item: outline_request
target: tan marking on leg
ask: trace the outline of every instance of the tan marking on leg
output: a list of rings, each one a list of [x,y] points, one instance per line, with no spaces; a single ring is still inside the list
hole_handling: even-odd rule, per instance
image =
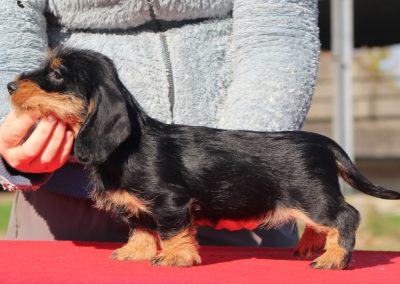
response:
[[[201,259],[198,252],[198,245],[195,238],[195,230],[187,228],[182,231],[173,237],[167,240],[161,241],[162,252],[157,256],[153,258],[152,263],[153,265],[168,266],[178,266],[185,267],[195,265],[201,263]]]
[[[157,241],[158,237],[157,233],[138,227],[133,231],[133,232],[130,238],[127,243],[122,247],[114,251],[111,257],[117,260],[133,260],[138,261],[145,260],[149,260],[154,257],[157,253]]]
[[[348,253],[345,249],[341,247],[339,242],[340,236],[339,231],[335,228],[331,228],[328,233],[327,236],[326,248],[326,252],[319,257],[314,260],[311,267],[318,269],[342,269],[346,268],[345,258]]]
[[[348,256],[348,252],[342,247],[341,248],[339,240],[340,238],[339,231],[335,228],[326,227],[315,223],[303,212],[296,209],[279,208],[274,211],[269,213],[265,218],[264,223],[266,227],[276,226],[286,222],[290,220],[295,219],[301,220],[313,227],[314,231],[326,235],[326,250],[321,256],[314,260],[313,265],[312,263],[313,268],[328,269],[342,269],[346,268],[346,257]],[[318,242],[323,242],[321,238]]]
[[[322,231],[322,227],[315,227],[311,225],[306,225],[305,229],[295,252],[295,255],[308,259],[313,257],[316,253],[321,253],[325,247],[327,235],[326,228]]]
[[[298,209],[290,208],[280,208],[278,207],[277,209],[269,211],[260,219],[260,226],[267,228],[271,228],[278,227],[284,224],[289,222],[293,222],[296,220],[300,220],[306,222],[304,223],[312,224],[316,226],[317,226],[305,213]]]
[[[114,190],[112,191],[108,191],[94,197],[96,202],[96,207],[107,211],[111,211],[115,207],[122,207],[129,212],[134,216],[138,216],[142,212],[149,214],[151,214],[150,208],[148,206],[147,202],[143,201],[138,198],[132,193],[128,192],[124,190]]]

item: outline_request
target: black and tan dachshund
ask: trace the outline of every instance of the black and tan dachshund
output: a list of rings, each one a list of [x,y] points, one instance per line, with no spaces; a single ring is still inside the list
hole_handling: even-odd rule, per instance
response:
[[[123,260],[150,260],[154,265],[173,266],[189,266],[201,263],[196,240],[196,226],[200,224],[221,228],[227,223],[236,222],[249,229],[260,226],[270,228],[295,219],[302,219],[306,224],[306,228],[296,251],[297,256],[312,257],[320,251],[326,250],[312,262],[311,267],[322,269],[343,269],[348,266],[355,243],[355,235],[360,219],[358,211],[345,202],[339,186],[339,176],[353,187],[367,194],[384,199],[400,199],[400,193],[374,185],[361,174],[343,150],[331,139],[317,134],[299,131],[277,132],[236,131],[179,125],[164,124],[148,116],[121,82],[113,62],[105,56],[94,51],[60,48],[51,53],[47,62],[40,69],[20,74],[16,80],[8,84],[12,104],[18,112],[40,111],[43,115],[54,114],[69,125],[75,132],[74,155],[90,170],[94,187],[92,195],[99,207],[110,211],[125,219],[134,229],[127,244],[113,253],[113,258]]]

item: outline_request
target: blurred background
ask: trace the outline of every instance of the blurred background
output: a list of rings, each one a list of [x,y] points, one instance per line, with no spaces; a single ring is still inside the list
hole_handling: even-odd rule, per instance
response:
[[[319,0],[320,13],[319,20],[322,49],[315,95],[304,129],[326,135],[336,140],[348,151],[364,174],[374,182],[388,188],[400,190],[400,15],[400,0]],[[357,237],[357,249],[376,250],[400,250],[400,202],[381,200],[346,190],[347,198],[362,214],[362,222]],[[4,238],[12,202],[12,193],[0,192],[0,239]]]

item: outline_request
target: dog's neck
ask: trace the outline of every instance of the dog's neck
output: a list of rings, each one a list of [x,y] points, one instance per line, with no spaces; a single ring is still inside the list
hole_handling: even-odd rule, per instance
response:
[[[135,141],[141,140],[145,130],[149,128],[153,127],[162,123],[151,117],[147,115],[140,105],[136,100],[132,94],[127,90],[125,86],[121,85],[121,89],[125,98],[127,102],[129,117],[131,122],[132,132],[132,136],[135,136]]]

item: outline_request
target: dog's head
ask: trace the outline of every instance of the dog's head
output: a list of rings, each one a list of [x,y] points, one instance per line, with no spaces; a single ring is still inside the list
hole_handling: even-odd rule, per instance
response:
[[[93,51],[59,48],[50,52],[50,56],[43,66],[36,70],[20,74],[15,81],[9,83],[7,87],[10,94],[12,104],[18,113],[25,112],[38,112],[43,116],[53,114],[72,128],[75,134],[74,154],[83,163],[97,165],[103,163],[109,156],[131,133],[131,127],[128,110],[126,89],[120,81],[115,67],[112,61],[105,56]]]

